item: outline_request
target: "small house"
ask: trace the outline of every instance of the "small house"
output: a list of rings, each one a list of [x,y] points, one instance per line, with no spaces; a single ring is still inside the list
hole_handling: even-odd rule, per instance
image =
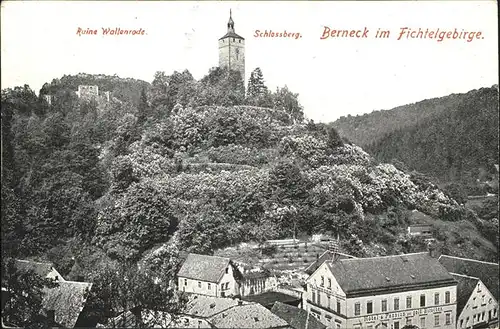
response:
[[[178,289],[180,291],[218,297],[227,297],[239,295],[239,282],[241,279],[241,275],[239,271],[232,261],[228,258],[189,253],[178,273]]]

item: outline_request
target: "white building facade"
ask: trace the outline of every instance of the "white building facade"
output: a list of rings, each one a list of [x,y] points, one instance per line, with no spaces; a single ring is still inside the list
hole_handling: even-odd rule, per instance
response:
[[[357,259],[344,259],[333,262],[329,261],[324,262],[307,280],[307,289],[304,300],[304,304],[308,312],[330,328],[363,328],[372,329],[379,328],[400,329],[407,325],[415,325],[421,328],[455,328],[456,310],[456,282],[436,260],[426,253],[405,255],[405,260],[401,260],[399,256]],[[415,264],[425,264],[426,269],[435,265],[439,266],[431,275],[419,274]]]

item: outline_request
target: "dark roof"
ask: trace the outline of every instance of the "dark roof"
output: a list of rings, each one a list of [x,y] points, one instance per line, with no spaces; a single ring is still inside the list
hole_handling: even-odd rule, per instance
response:
[[[144,325],[140,318],[133,313],[129,310],[115,317],[108,320],[108,325],[109,325],[115,328],[136,328],[143,327]]]
[[[426,286],[456,284],[456,282],[444,267],[439,263],[438,259],[431,257],[428,252],[393,256],[367,258],[345,259],[334,262],[330,261],[326,261],[326,263],[335,277],[344,292],[350,296],[389,290],[405,291],[417,289]]]
[[[251,295],[242,297],[243,300],[251,302],[255,302],[267,307],[271,308],[274,304],[274,303],[278,301],[284,303],[295,303],[300,302],[299,298],[282,293],[273,291],[270,291],[255,295]]]
[[[317,268],[323,264],[326,260],[331,260],[332,258],[332,252],[327,250],[315,261],[306,268],[305,271],[307,274],[311,275],[315,272]],[[337,259],[343,259],[356,258],[356,257],[346,254],[341,253],[337,253]]]
[[[230,263],[230,259],[221,257],[195,254],[191,253],[187,257],[177,275],[180,277],[209,282],[218,283],[222,277],[226,269]]]
[[[193,316],[204,318],[208,318],[228,309],[238,306],[240,303],[238,299],[227,298],[208,296],[197,294],[188,294],[188,300],[184,308],[182,313]],[[242,304],[247,304],[249,303],[241,301]]]
[[[410,226],[414,226],[415,224],[419,224],[432,225],[433,219],[433,218],[428,215],[421,212],[417,210],[413,210],[410,214],[409,216],[410,222],[413,224]]]
[[[312,316],[308,317],[308,313],[306,310],[293,306],[282,303],[278,301],[274,303],[271,311],[285,321],[291,326],[295,329],[306,329],[304,328],[313,329],[324,329],[327,327]],[[307,326],[305,325],[307,321]]]
[[[55,310],[55,321],[67,328],[72,328],[74,327],[85,304],[92,285],[92,283],[66,281],[58,282],[58,286],[54,288],[45,288],[44,290],[45,294],[42,303],[43,309],[47,311],[50,310]]]
[[[479,280],[478,278],[460,275],[452,275],[458,283],[457,288],[457,316],[459,316],[467,303]]]
[[[40,276],[44,278],[53,270],[53,263],[37,262],[26,260],[17,260],[16,258],[15,263],[16,269],[20,271],[27,271],[31,270],[33,271]]]
[[[445,255],[441,255],[439,258],[439,262],[451,273],[455,273],[479,278],[493,295],[498,302],[499,300],[499,264],[468,259]]]
[[[237,34],[233,31],[228,31],[224,36],[219,39],[220,40],[227,38],[235,38],[243,40],[245,40],[245,39]]]
[[[217,328],[263,328],[290,328],[287,322],[276,315],[261,305],[253,303],[231,308],[216,315],[210,319],[210,323]]]

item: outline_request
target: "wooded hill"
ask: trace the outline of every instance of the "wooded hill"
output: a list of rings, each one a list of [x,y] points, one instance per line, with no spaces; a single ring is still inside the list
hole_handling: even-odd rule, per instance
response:
[[[476,183],[478,179],[482,182],[494,182],[497,171],[494,165],[498,163],[498,124],[499,120],[498,93],[498,85],[488,88],[483,88],[463,94],[454,94],[444,97],[431,99],[385,111],[377,111],[360,116],[341,117],[331,125],[343,136],[363,147],[378,160],[385,162],[399,161],[409,170],[415,170],[436,178],[438,182],[444,183],[457,182],[464,185],[470,194],[485,193]]]
[[[118,95],[103,107],[74,97],[74,84],[53,84],[50,90],[60,95],[50,107],[27,86],[2,91],[2,242],[5,252],[13,256],[50,258],[64,275],[93,278],[103,262],[137,263],[151,249],[166,242],[169,257],[155,254],[145,263],[158,269],[167,268],[172,273],[174,254],[180,250],[205,253],[240,242],[291,237],[295,226],[297,234],[334,232],[339,234],[343,251],[359,256],[381,255],[426,250],[424,240],[407,238],[408,210],[417,209],[436,218],[435,233],[443,252],[454,255],[490,260],[497,258],[498,223],[482,221],[475,213],[460,205],[422,175],[404,172],[393,165],[378,162],[359,147],[342,140],[336,130],[326,125],[303,121],[303,111],[296,95],[284,87],[270,93],[265,87],[261,73],[254,71],[250,95],[245,96],[240,75],[217,68],[197,82],[188,71],[168,76],[161,72],[157,73],[151,85],[142,89],[136,106],[132,97],[120,99]],[[124,81],[112,77],[107,88],[119,89]],[[78,81],[78,77],[66,77],[63,81]]]

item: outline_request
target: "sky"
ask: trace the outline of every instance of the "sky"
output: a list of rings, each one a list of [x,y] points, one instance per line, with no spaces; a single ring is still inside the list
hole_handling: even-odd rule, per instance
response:
[[[253,68],[260,67],[267,85],[271,90],[287,85],[289,89],[298,94],[307,118],[316,121],[329,122],[346,115],[355,115],[392,108],[426,99],[498,84],[498,18],[496,1],[346,1],[282,1],[276,2],[182,1],[113,1],[109,2],[63,1],[2,1],[1,8],[1,88],[7,88],[27,84],[38,93],[43,84],[64,75],[81,73],[117,75],[124,78],[129,77],[151,82],[156,71],[163,71],[167,74],[188,69],[197,80],[207,74],[210,68],[218,65],[218,39],[226,33],[230,8],[235,24],[235,32],[245,38],[246,82]],[[480,36],[469,42],[465,39],[446,39],[440,42],[435,39],[398,38],[401,27],[446,31],[482,32]],[[327,27],[331,30],[368,30],[365,37],[332,37],[321,39]],[[255,30],[300,33],[302,38],[255,38]],[[102,35],[102,28],[144,29],[145,35]],[[77,35],[78,28],[97,30],[97,35]],[[378,29],[391,31],[388,38],[375,38]]]

